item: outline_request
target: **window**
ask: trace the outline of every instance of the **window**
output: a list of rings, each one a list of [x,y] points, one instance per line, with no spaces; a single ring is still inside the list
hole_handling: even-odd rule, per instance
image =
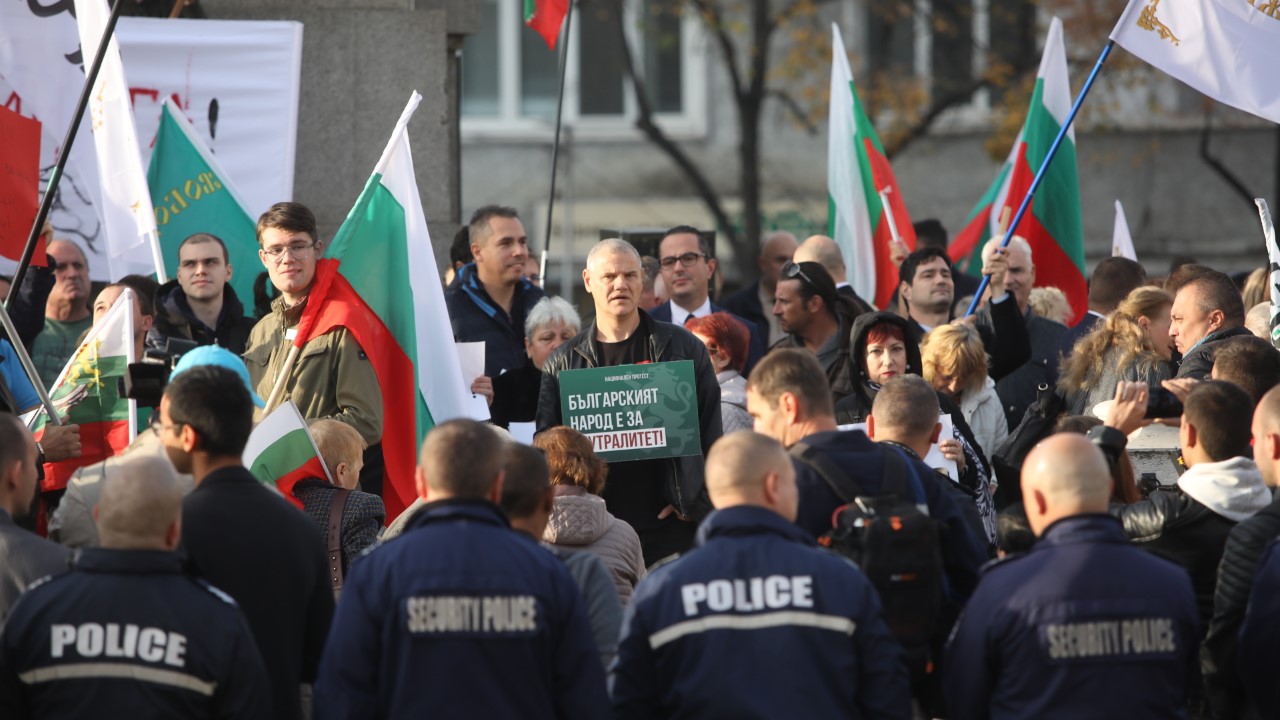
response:
[[[870,69],[894,76],[911,76],[923,81],[929,96],[935,100],[966,89],[985,74],[992,62],[1010,63],[1034,69],[1038,61],[1035,6],[1025,0],[866,0],[866,23]],[[973,119],[980,119],[1001,96],[1002,88],[990,88],[974,93],[971,103],[957,110]]]
[[[549,50],[541,37],[524,25],[520,3],[509,0],[481,0],[481,22],[479,32],[465,40],[462,58],[462,131],[465,138],[490,137],[544,139],[553,130],[558,74],[558,53]],[[655,115],[666,131],[678,137],[696,137],[705,133],[705,41],[697,18],[683,11],[683,0],[631,0],[624,3],[622,23],[636,69],[645,80]],[[597,0],[578,0],[572,23],[563,112],[564,124],[573,126],[577,137],[638,137],[633,123],[637,114],[633,93],[624,73],[624,52],[618,40],[617,4]]]

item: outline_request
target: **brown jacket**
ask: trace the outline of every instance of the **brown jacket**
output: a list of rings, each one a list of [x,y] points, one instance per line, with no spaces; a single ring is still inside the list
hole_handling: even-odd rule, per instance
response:
[[[381,392],[373,367],[355,339],[342,327],[309,341],[303,348],[289,377],[282,400],[292,400],[305,419],[332,418],[348,424],[358,430],[370,446],[380,441],[383,425]],[[267,399],[285,363],[291,344],[285,337],[286,330],[296,325],[305,302],[286,311],[282,297],[272,302],[272,312],[261,319],[251,331],[244,356],[251,380],[259,395]]]

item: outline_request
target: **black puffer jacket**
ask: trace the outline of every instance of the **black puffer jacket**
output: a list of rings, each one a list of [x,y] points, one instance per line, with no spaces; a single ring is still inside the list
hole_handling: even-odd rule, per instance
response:
[[[1236,525],[1229,533],[1218,570],[1212,618],[1201,651],[1201,668],[1212,717],[1216,720],[1254,717],[1247,714],[1249,705],[1245,700],[1245,691],[1237,672],[1238,635],[1243,622],[1258,563],[1267,545],[1280,536],[1280,500]]]
[[[1219,342],[1233,337],[1251,335],[1250,331],[1243,327],[1231,327],[1219,330],[1209,334],[1183,357],[1176,376],[1178,378],[1208,379],[1212,369],[1217,348]]]
[[[170,337],[193,341],[200,345],[218,345],[240,356],[244,353],[250,333],[257,321],[253,318],[245,316],[244,309],[233,288],[229,283],[224,286],[223,304],[217,322],[217,327],[211,329],[196,317],[184,293],[177,280],[172,280],[159,287],[155,295],[155,317],[153,326],[146,336],[146,348],[163,351]]]
[[[868,332],[876,325],[889,324],[900,328],[903,334],[907,360],[905,374],[922,375],[921,353],[913,331],[908,321],[895,313],[887,311],[862,314],[852,324],[847,360],[848,372],[852,385],[847,396],[837,399],[836,408],[838,423],[861,422],[870,414],[877,390],[869,384],[869,378],[865,362]]]
[[[1207,627],[1212,613],[1218,566],[1229,534],[1236,523],[1218,514],[1177,488],[1155,492],[1147,499],[1129,505],[1113,507],[1111,513],[1121,519],[1127,535],[1138,545],[1149,551],[1178,563],[1186,569],[1191,578],[1203,627]]]
[[[720,391],[705,345],[690,332],[679,326],[654,320],[642,310],[638,310],[643,330],[648,334],[648,361],[653,362],[693,360],[702,455],[667,459],[665,463],[664,493],[667,501],[682,515],[699,520],[711,510],[705,489],[704,459],[711,446],[722,434]],[[582,332],[556,350],[544,364],[536,422],[537,432],[562,424],[559,372],[565,370],[599,367],[601,354],[594,319]]]

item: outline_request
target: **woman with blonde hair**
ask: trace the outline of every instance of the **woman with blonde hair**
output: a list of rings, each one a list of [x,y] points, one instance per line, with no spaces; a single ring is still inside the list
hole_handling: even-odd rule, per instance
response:
[[[988,458],[1008,435],[1008,427],[1001,402],[995,391],[995,382],[988,374],[988,356],[978,330],[966,322],[954,322],[933,329],[925,337],[921,348],[923,376],[938,392],[946,395],[957,403],[983,454]]]
[[[1077,342],[1061,372],[1058,387],[1066,400],[1066,413],[1070,415],[1084,415],[1097,404],[1113,398],[1119,381],[1145,382],[1153,387],[1159,387],[1161,381],[1173,377],[1169,331],[1173,295],[1152,285],[1134,289],[1097,328]]]

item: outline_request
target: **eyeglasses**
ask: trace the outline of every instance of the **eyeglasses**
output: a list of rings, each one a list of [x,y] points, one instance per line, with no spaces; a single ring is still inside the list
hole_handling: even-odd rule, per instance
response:
[[[295,259],[299,259],[304,257],[316,246],[316,242],[308,243],[299,242],[290,244],[286,246],[280,246],[269,248],[262,248],[260,251],[265,258],[270,258],[272,262],[278,264],[284,260],[287,251],[288,256]]]
[[[188,423],[180,423],[182,422],[167,424],[163,423],[158,410],[153,410],[149,423],[149,427],[158,435],[162,434],[170,429],[184,426]]]
[[[661,266],[665,268],[671,268],[678,262],[684,267],[691,267],[701,259],[706,259],[708,256],[704,253],[689,252],[678,256],[670,256],[662,258],[660,261]]]
[[[799,278],[815,289],[819,286],[804,272],[799,264],[793,262],[789,262],[782,268],[782,275],[784,279],[794,279]]]

